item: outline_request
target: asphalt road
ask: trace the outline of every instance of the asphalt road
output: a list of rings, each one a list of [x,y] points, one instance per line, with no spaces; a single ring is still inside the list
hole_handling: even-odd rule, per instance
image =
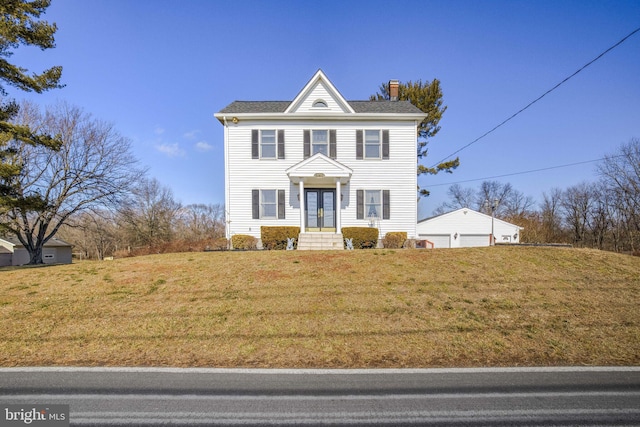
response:
[[[640,367],[627,368],[428,369],[424,370],[262,370],[95,368],[0,368],[0,404],[69,404],[71,425],[372,425],[399,426],[424,425],[463,426],[640,425]]]

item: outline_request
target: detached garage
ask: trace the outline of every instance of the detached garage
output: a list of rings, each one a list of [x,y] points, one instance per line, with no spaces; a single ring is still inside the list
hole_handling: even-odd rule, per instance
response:
[[[12,258],[12,252],[6,248],[4,246],[0,245],[0,267],[3,266],[11,266]]]
[[[492,217],[468,208],[462,208],[451,212],[422,220],[418,222],[417,227],[418,240],[426,240],[431,243],[426,245],[427,247],[444,248],[490,246],[490,238],[492,227]],[[522,227],[494,218],[493,223],[494,234],[496,243],[519,243],[520,234]]]
[[[27,264],[30,260],[29,253],[19,240],[12,237],[2,237],[0,240],[0,266],[7,266],[12,265],[14,266]],[[44,244],[43,251],[43,262],[46,264],[70,264],[72,261],[72,245],[60,239],[54,237]]]

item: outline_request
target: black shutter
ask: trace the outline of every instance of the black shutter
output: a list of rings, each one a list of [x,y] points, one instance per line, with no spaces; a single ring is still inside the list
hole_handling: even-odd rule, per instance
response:
[[[252,149],[252,159],[259,159],[259,130],[253,128],[251,137]]]
[[[305,159],[310,157],[310,144],[311,146],[310,139],[310,130],[304,130],[304,157]]]
[[[363,159],[363,130],[356,130],[356,159]]]
[[[278,159],[284,159],[285,157],[285,143],[284,130],[278,130],[277,133],[277,153]]]
[[[278,219],[285,219],[285,190],[278,190]]]
[[[336,130],[330,130],[329,133],[330,140],[329,145],[329,157],[333,159],[336,159],[337,155],[337,150],[336,145],[337,147],[336,138]]]
[[[357,193],[357,219],[364,219],[364,190],[357,190],[356,195]]]
[[[255,219],[259,219],[260,217],[260,194],[259,190],[252,190],[252,218]]]
[[[385,159],[389,159],[389,130],[383,130],[382,133],[382,158]]]
[[[382,191],[383,199],[383,219],[390,219],[390,190],[384,190]]]

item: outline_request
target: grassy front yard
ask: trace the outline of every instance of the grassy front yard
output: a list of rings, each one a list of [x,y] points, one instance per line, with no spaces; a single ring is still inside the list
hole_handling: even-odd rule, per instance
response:
[[[438,367],[471,366],[607,365],[640,365],[640,258],[592,250],[521,247],[496,247],[449,250],[380,250],[329,252],[268,251],[166,254],[101,262],[80,262],[72,265],[0,269],[0,366],[196,366],[219,367]]]

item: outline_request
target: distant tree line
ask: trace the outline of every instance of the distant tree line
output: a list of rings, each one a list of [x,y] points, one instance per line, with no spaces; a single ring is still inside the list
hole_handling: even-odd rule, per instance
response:
[[[144,178],[131,191],[127,198],[113,208],[84,213],[70,220],[60,231],[59,236],[74,245],[74,253],[81,258],[98,259],[113,256],[130,256],[157,253],[227,249],[227,242],[225,238],[224,207],[219,204],[192,204],[184,206],[174,199],[172,191],[167,187],[163,186],[154,178]]]
[[[510,185],[494,181],[485,181],[476,189],[453,185],[448,189],[449,200],[433,212],[438,214],[466,206],[490,215],[493,200],[498,202],[494,212],[496,217],[524,227],[521,237],[521,242],[538,243],[568,243],[578,247],[588,247],[619,252],[628,252],[640,254],[640,139],[634,138],[607,157],[597,167],[598,181],[591,183],[586,182],[563,189],[556,188],[542,194],[542,201],[536,205],[534,199],[521,193]]]

